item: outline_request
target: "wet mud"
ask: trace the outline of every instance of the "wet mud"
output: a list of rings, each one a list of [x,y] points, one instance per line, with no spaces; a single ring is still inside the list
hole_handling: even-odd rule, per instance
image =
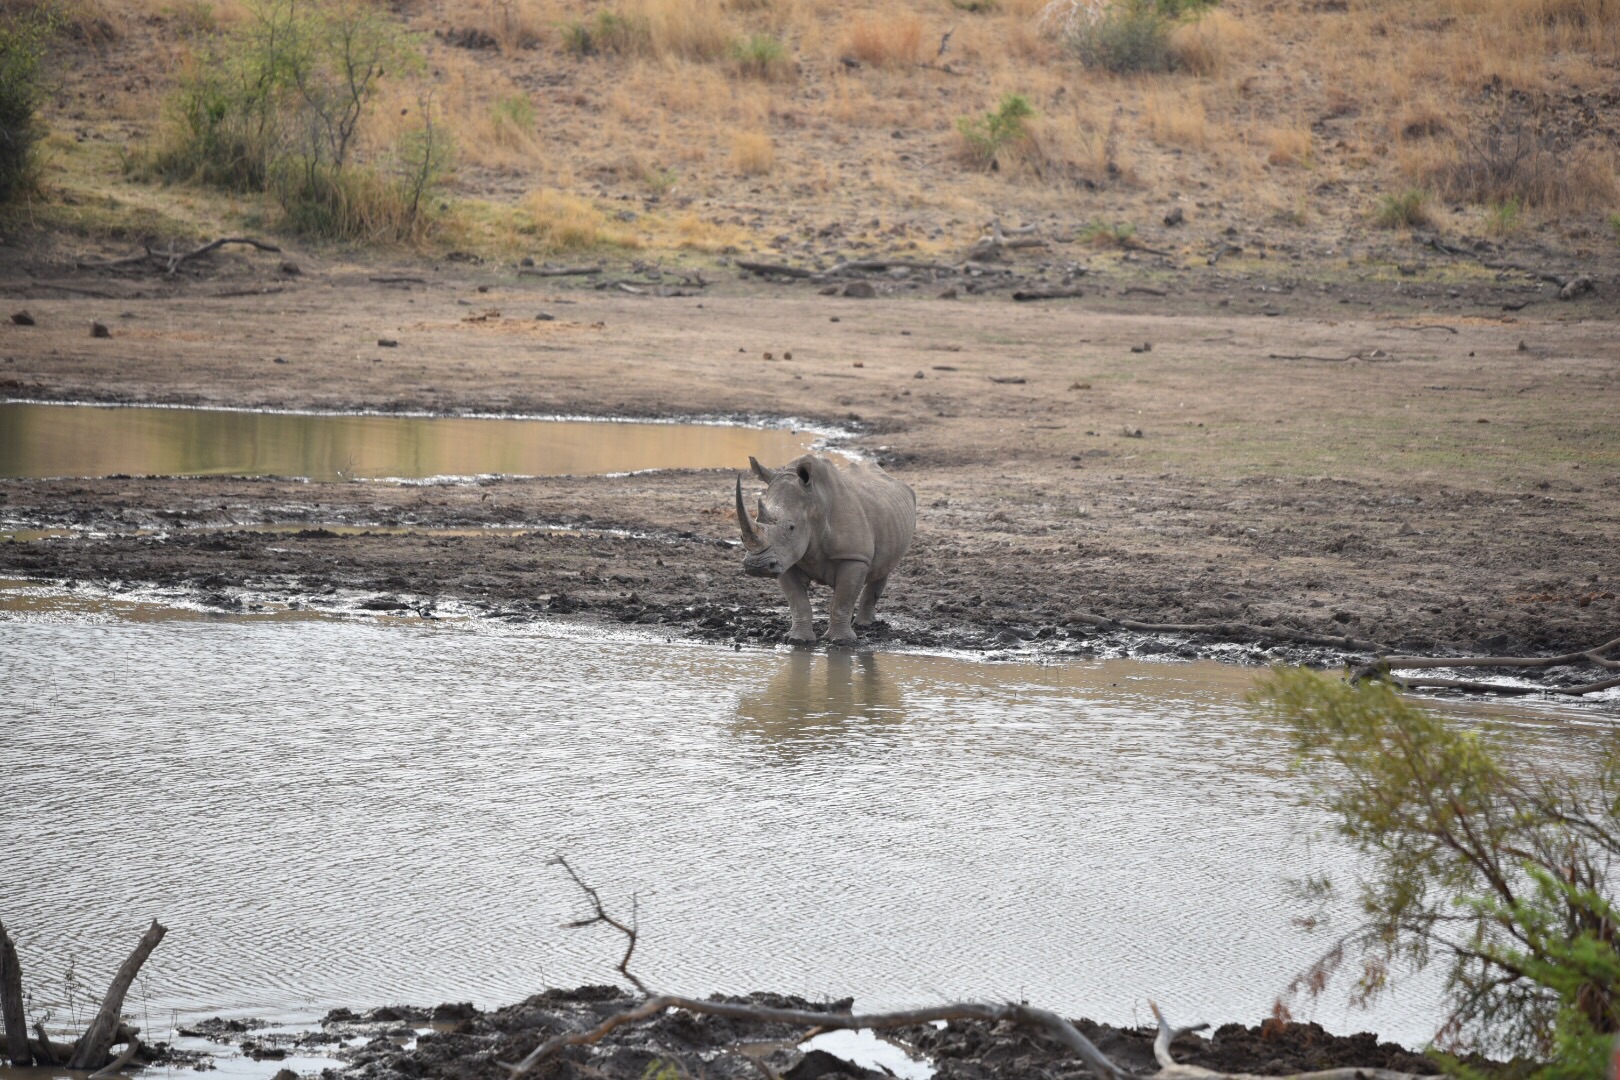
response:
[[[611,1015],[633,1007],[637,1000],[614,986],[584,986],[570,990],[547,990],[516,1004],[485,1012],[461,1002],[426,1008],[395,1006],[359,1013],[349,1009],[332,1010],[316,1030],[279,1036],[276,1050],[316,1049],[342,1060],[355,1080],[414,1080],[426,1076],[455,1080],[510,1080],[502,1062],[515,1062],[555,1035],[587,1031]],[[836,1052],[803,1044],[805,1029],[779,1024],[752,1024],[673,1011],[646,1023],[618,1028],[594,1045],[569,1048],[532,1074],[550,1080],[590,1077],[635,1080],[663,1073],[742,1080],[771,1074],[794,1080],[878,1079],[893,1075],[841,1048]],[[1336,1035],[1316,1024],[1268,1020],[1254,1027],[1233,1023],[1178,1039],[1171,1050],[1179,1063],[1228,1071],[1277,1076],[1338,1067],[1389,1069],[1423,1075],[1440,1073],[1438,1065],[1423,1055],[1368,1033]],[[880,1036],[940,1080],[1031,1080],[1090,1075],[1071,1052],[1041,1033],[976,1021],[952,1021],[943,1026],[923,1025],[886,1031]],[[1115,1027],[1077,1018],[1075,1026],[1124,1071],[1155,1072],[1152,1028]],[[821,1011],[849,1011],[853,1001],[812,1002],[796,996],[758,992],[714,999],[769,1007]],[[249,1032],[236,1036],[246,1047],[259,1048],[264,1041]]]

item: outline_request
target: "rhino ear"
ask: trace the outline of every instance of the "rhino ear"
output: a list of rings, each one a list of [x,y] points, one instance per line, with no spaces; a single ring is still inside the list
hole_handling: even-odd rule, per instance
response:
[[[755,457],[750,456],[749,461],[750,467],[753,473],[762,481],[768,484],[774,479],[775,473],[761,465]]]

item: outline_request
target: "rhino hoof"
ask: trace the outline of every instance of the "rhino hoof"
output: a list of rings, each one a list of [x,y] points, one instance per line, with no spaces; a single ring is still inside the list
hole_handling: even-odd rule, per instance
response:
[[[800,647],[813,647],[816,643],[814,637],[797,637],[789,635],[785,640],[788,645]]]

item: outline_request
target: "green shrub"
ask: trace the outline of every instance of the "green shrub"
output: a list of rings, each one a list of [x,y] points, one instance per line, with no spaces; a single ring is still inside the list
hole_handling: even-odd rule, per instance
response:
[[[1048,7],[1047,25],[1084,66],[1120,74],[1171,71],[1177,64],[1170,44],[1170,33],[1178,22],[1195,19],[1216,0],[1068,0]]]
[[[989,169],[998,166],[999,159],[1005,149],[1026,139],[1028,134],[1025,122],[1036,114],[1025,96],[1011,93],[1004,96],[996,110],[979,117],[960,117],[956,123],[969,159],[977,168]]]
[[[363,240],[408,239],[419,227],[428,189],[442,180],[448,157],[448,139],[432,129],[430,102],[423,101],[423,128],[407,135],[397,146],[363,155],[360,149],[382,78],[409,75],[423,66],[418,43],[366,0],[258,0],[246,25],[214,42],[182,76],[168,103],[169,128],[163,142],[133,163],[135,170],[165,181],[201,183],[237,192],[268,192],[280,204],[286,224],[296,231],[333,238]]]
[[[1519,199],[1511,197],[1501,202],[1488,205],[1486,212],[1487,229],[1495,235],[1504,236],[1517,232],[1522,224],[1522,205]]]
[[[1112,225],[1101,223],[1094,223],[1081,230],[1080,238],[1083,243],[1099,247],[1128,247],[1134,237],[1135,225],[1126,221]]]
[[[34,186],[38,144],[45,130],[37,115],[38,107],[46,93],[42,70],[48,46],[57,24],[57,16],[50,8],[24,7],[0,9],[0,204],[8,202]]]
[[[769,80],[773,80],[785,77],[791,69],[786,48],[779,39],[769,34],[753,34],[745,38],[734,41],[731,47],[731,58],[739,73],[747,76]]]
[[[510,136],[525,136],[533,133],[539,115],[531,100],[526,94],[518,93],[501,98],[491,108],[491,118],[498,138],[504,140]]]
[[[1419,189],[1411,189],[1398,195],[1381,197],[1374,214],[1374,223],[1383,228],[1397,228],[1428,224],[1430,221],[1427,192]]]
[[[1281,724],[1296,756],[1297,768],[1313,780],[1305,801],[1337,819],[1337,829],[1365,858],[1358,899],[1365,920],[1298,981],[1315,993],[1346,963],[1359,965],[1357,995],[1365,1001],[1392,987],[1392,972],[1444,965],[1450,1014],[1443,1029],[1450,1042],[1547,1061],[1535,1075],[1543,1079],[1604,1076],[1605,1053],[1620,1030],[1620,912],[1616,910],[1610,869],[1620,857],[1620,725],[1592,733],[1597,751],[1566,775],[1543,774],[1514,759],[1512,742],[1439,719],[1382,682],[1357,686],[1302,670],[1279,670],[1261,684],[1254,697],[1266,717]],[[1313,883],[1317,895],[1332,895],[1334,884],[1326,880]]]
[[[590,21],[572,21],[560,27],[565,50],[576,55],[585,56],[606,53],[628,55],[647,52],[651,45],[651,26],[646,20],[638,17],[621,15],[611,11],[602,10]]]

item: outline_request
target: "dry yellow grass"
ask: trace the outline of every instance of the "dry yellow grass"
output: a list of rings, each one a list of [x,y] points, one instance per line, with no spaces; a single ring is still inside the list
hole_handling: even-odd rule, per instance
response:
[[[847,55],[866,64],[892,68],[914,65],[921,60],[924,30],[923,21],[918,15],[907,12],[882,16],[864,15],[855,17],[847,29],[844,48]]]
[[[1298,166],[1310,164],[1313,144],[1311,129],[1307,125],[1298,124],[1291,126],[1271,128],[1265,135],[1265,143],[1267,150],[1267,162],[1272,165],[1283,166]]]
[[[775,144],[767,133],[759,131],[744,131],[733,134],[731,142],[730,164],[737,173],[744,176],[758,176],[770,173],[776,162]]]
[[[1149,91],[1144,98],[1143,113],[1154,140],[1164,145],[1202,149],[1210,144],[1211,127],[1201,91],[1189,86],[1175,86],[1168,88]]]
[[[515,231],[530,239],[539,251],[552,254],[609,246],[630,247],[635,245],[634,237],[622,230],[610,227],[605,215],[590,203],[579,197],[548,189],[541,189],[528,193],[519,204],[519,223]]]
[[[1171,51],[1180,65],[1193,73],[1204,76],[1215,76],[1227,71],[1237,57],[1251,54],[1259,41],[1258,35],[1243,22],[1226,10],[1215,9],[1194,22],[1176,26],[1171,35]]]

